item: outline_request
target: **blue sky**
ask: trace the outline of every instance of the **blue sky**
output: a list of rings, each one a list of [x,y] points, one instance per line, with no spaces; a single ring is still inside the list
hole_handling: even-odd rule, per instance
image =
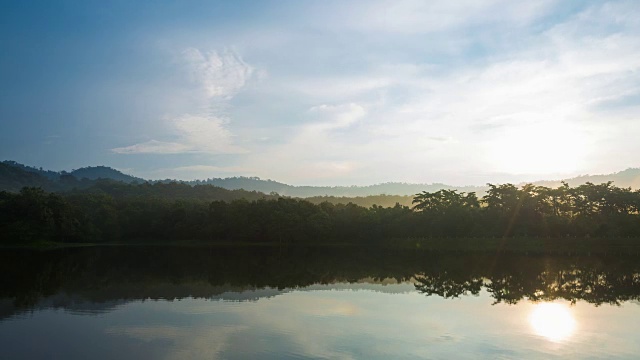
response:
[[[635,1],[519,1],[493,0],[444,2],[406,1],[182,1],[148,2],[114,1],[3,2],[0,22],[0,158],[58,170],[103,164],[143,177],[187,179],[244,175],[269,178],[294,184],[343,185],[396,181],[464,184],[556,178],[587,173],[604,173],[640,166],[640,5]]]

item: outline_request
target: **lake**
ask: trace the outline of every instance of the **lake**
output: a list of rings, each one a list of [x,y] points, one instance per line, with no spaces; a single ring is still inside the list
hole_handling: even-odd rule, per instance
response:
[[[636,359],[640,351],[640,258],[636,256],[541,256],[439,253],[400,250],[329,247],[94,247],[47,250],[0,250],[0,359],[301,359],[388,359],[392,358],[457,359],[576,359]]]

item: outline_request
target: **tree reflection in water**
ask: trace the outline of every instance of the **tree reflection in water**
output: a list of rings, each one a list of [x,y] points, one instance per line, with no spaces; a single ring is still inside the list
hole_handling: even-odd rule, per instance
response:
[[[0,277],[3,285],[0,289],[0,317],[4,318],[19,312],[43,306],[64,308],[80,302],[105,305],[143,299],[209,298],[232,292],[238,294],[250,289],[254,291],[239,299],[250,300],[265,296],[275,296],[279,291],[319,284],[389,281],[412,282],[419,293],[447,298],[478,294],[484,289],[498,303],[514,304],[524,299],[535,301],[548,301],[563,299],[573,302],[581,300],[594,304],[616,304],[640,298],[640,264],[637,257],[602,257],[594,256],[572,257],[526,256],[507,254],[489,255],[436,254],[427,252],[370,248],[294,247],[107,247],[73,248],[44,251],[22,250],[0,250]]]

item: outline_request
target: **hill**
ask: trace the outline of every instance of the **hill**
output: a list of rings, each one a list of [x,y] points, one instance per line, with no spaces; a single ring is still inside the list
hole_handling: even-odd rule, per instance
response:
[[[64,171],[59,172],[32,167],[12,161],[3,161],[0,165],[0,191],[4,190],[14,192],[25,186],[35,186],[51,191],[68,191],[72,189],[86,189],[95,185],[96,180],[103,179],[128,184],[139,184],[178,183],[195,187],[199,185],[208,185],[228,190],[245,190],[249,192],[304,198],[314,203],[326,202],[337,203],[346,203],[350,202],[367,207],[375,204],[383,206],[393,206],[397,203],[410,207],[413,195],[423,191],[434,192],[442,189],[455,190],[463,192],[475,192],[481,197],[486,190],[487,186],[470,186],[458,187],[439,183],[427,184],[416,184],[393,182],[364,186],[295,186],[271,180],[265,180],[255,177],[210,178],[205,180],[184,181],[170,180],[147,180],[129,175],[115,169],[104,166],[95,166],[85,167],[68,172]],[[563,180],[573,187],[589,182],[598,184],[612,180],[617,187],[640,189],[640,168],[631,168],[613,174],[595,175],[584,175]],[[555,187],[561,185],[561,180],[541,180],[533,183],[540,186]],[[143,191],[144,187],[138,187],[137,191]],[[187,191],[185,187],[181,187],[181,192]],[[253,193],[251,198],[256,198]]]
[[[407,183],[393,182],[363,186],[298,186],[290,185],[271,180],[264,180],[257,177],[232,177],[230,178],[215,178],[204,180],[189,181],[188,183],[193,185],[200,184],[209,184],[228,189],[242,189],[259,191],[265,193],[270,193],[274,192],[284,196],[308,198],[321,196],[340,197],[360,197],[385,194],[385,195],[408,196],[414,195],[423,191],[437,191],[443,189],[455,190],[466,192],[483,192],[486,187],[482,186],[465,186],[461,187],[437,183],[429,184],[423,183],[413,184]]]
[[[327,201],[333,202],[342,198],[359,198],[380,195],[388,195],[404,197],[411,196],[424,191],[433,192],[444,189],[465,192],[475,192],[481,195],[487,190],[488,186],[455,186],[439,183],[417,183],[417,184],[394,182],[364,186],[295,186],[282,183],[272,180],[265,180],[255,177],[233,177],[229,178],[213,178],[205,180],[198,180],[186,182],[193,185],[200,184],[209,184],[228,189],[242,189],[270,193],[274,192],[286,196],[308,198],[327,197]],[[613,174],[593,175],[584,175],[563,180],[542,180],[533,182],[537,186],[557,187],[564,181],[573,187],[589,182],[598,184],[612,180],[616,186],[624,188],[630,187],[634,189],[640,189],[640,168],[631,168]],[[383,199],[388,202],[398,200],[402,203],[402,199],[389,199]]]
[[[12,161],[7,161],[0,162],[0,190],[10,191],[14,192],[19,190],[23,187],[41,187],[47,190],[56,191],[78,187],[86,187],[91,185],[91,180],[106,179],[126,183],[144,183],[146,180],[125,174],[115,169],[104,166],[96,166],[79,168],[70,172],[64,171],[60,172],[33,167]]]
[[[40,187],[47,190],[55,188],[53,182],[45,176],[38,173],[29,171],[20,166],[16,166],[2,161],[0,164],[0,191],[4,190],[5,191],[16,192],[25,186],[30,187]]]
[[[187,201],[202,202],[223,201],[228,202],[242,199],[250,201],[262,199],[277,199],[277,196],[266,195],[260,192],[243,190],[230,190],[210,185],[201,185],[191,186],[187,184],[174,182],[168,183],[157,182],[155,183],[146,182],[142,184],[133,183],[129,184],[107,179],[99,179],[91,182],[91,186],[85,187],[75,188],[65,193],[71,195],[108,195],[115,199],[134,199],[144,201],[154,201],[158,200],[169,201]]]
[[[581,185],[588,182],[596,184],[612,181],[616,186],[624,188],[640,189],[640,168],[631,168],[611,174],[595,175],[583,175],[576,177],[563,180],[572,187]],[[534,182],[535,185],[551,187],[556,187],[561,185],[561,180],[541,181]]]
[[[56,172],[38,169],[13,162],[0,162],[0,191],[6,191],[17,194],[23,187],[38,187],[49,192],[63,193],[72,197],[78,195],[108,195],[115,199],[137,199],[143,201],[151,202],[159,200],[168,201],[184,200],[201,202],[222,201],[228,202],[240,199],[252,200],[277,198],[257,191],[248,191],[240,189],[231,190],[211,185],[192,185],[181,182],[148,182],[142,179],[127,175],[108,167],[101,166],[80,168],[69,173],[64,171]]]
[[[52,171],[25,165],[14,161],[7,160],[2,162],[3,165],[12,167],[13,168],[17,168],[23,171],[36,174],[44,177],[50,180],[58,180],[60,176],[61,172]]]
[[[91,180],[104,179],[109,179],[126,183],[131,183],[135,182],[142,183],[147,181],[144,179],[125,174],[119,171],[109,167],[103,166],[93,166],[91,167],[85,167],[78,169],[74,170],[69,173],[78,179],[86,178]]]

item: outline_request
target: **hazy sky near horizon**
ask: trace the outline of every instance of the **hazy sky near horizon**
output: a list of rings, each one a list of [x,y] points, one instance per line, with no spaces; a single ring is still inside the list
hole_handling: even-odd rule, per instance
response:
[[[237,176],[259,176],[293,184],[344,185],[395,181],[464,184],[557,178],[587,173],[606,173],[640,165],[640,1],[526,1],[333,1],[3,1],[0,21],[0,158],[58,170],[105,164],[141,177],[186,179]]]

